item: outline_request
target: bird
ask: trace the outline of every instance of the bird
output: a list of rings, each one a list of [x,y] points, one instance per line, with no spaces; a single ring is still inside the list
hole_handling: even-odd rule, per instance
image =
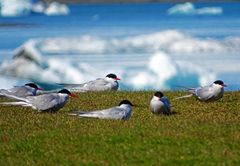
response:
[[[171,104],[170,102],[164,95],[161,91],[156,91],[158,92],[155,92],[150,102],[150,111],[154,114],[158,114],[156,115],[162,114],[167,115],[171,114]]]
[[[174,100],[178,99],[191,97],[194,96],[199,100],[205,102],[213,102],[218,100],[222,98],[224,93],[224,87],[228,87],[227,86],[222,80],[216,80],[210,85],[202,87],[192,88],[186,88],[186,89],[190,94],[188,95],[179,97],[174,99]]]
[[[6,102],[0,103],[0,104],[5,105],[18,105],[26,107],[30,107],[33,109],[38,111],[39,112],[55,112],[62,108],[67,102],[69,98],[69,96],[73,97],[77,97],[77,96],[66,89],[62,89],[56,93],[52,93],[35,96],[29,96],[24,98],[10,95],[7,96],[9,97],[20,101],[12,102]]]
[[[26,83],[25,85],[21,86],[16,86],[10,89],[0,89],[0,96],[3,96],[8,97],[6,96],[11,95],[19,97],[36,96],[37,92],[37,90],[43,90],[43,89],[38,87],[36,84],[32,83]]]
[[[70,113],[69,115],[82,117],[89,118],[107,119],[122,120],[127,120],[131,117],[132,111],[132,106],[135,106],[128,100],[123,100],[118,104],[120,105],[110,108],[101,110],[89,111],[90,112],[79,111]]]
[[[95,80],[90,81],[85,83],[79,84],[69,84],[61,83],[58,85],[61,85],[68,88],[71,91],[79,92],[94,91],[106,91],[117,90],[119,87],[118,79],[119,80],[121,79],[116,76],[116,75],[111,73],[111,74],[106,75],[106,77],[104,78],[99,78]]]

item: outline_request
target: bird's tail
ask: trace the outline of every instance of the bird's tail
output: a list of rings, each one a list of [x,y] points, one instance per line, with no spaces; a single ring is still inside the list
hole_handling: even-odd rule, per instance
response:
[[[87,112],[81,111],[78,111],[74,112],[67,114],[71,116],[76,116],[90,118],[98,118],[98,114],[97,114],[93,112]]]
[[[174,100],[176,100],[184,98],[188,98],[193,96],[192,92],[191,94],[183,96],[178,97],[173,99]]]
[[[195,94],[196,88],[194,88],[183,86],[177,86],[184,89],[184,91],[186,91],[190,93],[190,94],[183,96],[178,97],[173,99],[174,100],[182,99],[183,98],[187,98],[191,97]]]
[[[0,96],[3,97],[4,95],[5,92],[6,94],[6,90],[2,89],[0,89]]]
[[[20,102],[4,102],[0,103],[2,105],[11,105],[11,106],[16,105],[27,106],[25,107],[30,106],[32,106],[27,103],[23,101],[18,101]]]
[[[23,97],[20,97],[13,95],[5,93],[1,93],[3,96],[11,98],[17,100],[25,102],[29,101],[25,98]]]
[[[83,111],[74,111],[70,113],[67,115],[74,116],[78,116],[82,114],[83,114],[87,113]]]

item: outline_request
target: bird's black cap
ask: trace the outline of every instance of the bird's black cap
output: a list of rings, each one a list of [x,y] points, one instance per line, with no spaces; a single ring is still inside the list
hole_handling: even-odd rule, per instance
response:
[[[37,85],[33,83],[29,83],[25,84],[25,86],[29,86],[36,89],[39,89]]]
[[[70,91],[66,89],[63,89],[59,91],[57,92],[60,93],[71,95],[71,92]]]
[[[119,106],[123,104],[127,104],[133,106],[135,106],[128,100],[122,100],[119,104]]]
[[[105,77],[107,77],[115,79],[118,77],[114,74],[109,74]]]
[[[224,86],[225,85],[223,81],[221,80],[217,80],[213,83]]]
[[[160,98],[164,96],[162,92],[160,91],[156,91],[158,92],[155,92],[154,96],[159,97]]]

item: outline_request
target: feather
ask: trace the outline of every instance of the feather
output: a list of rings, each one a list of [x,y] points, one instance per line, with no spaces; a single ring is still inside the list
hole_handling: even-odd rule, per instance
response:
[[[182,96],[172,99],[175,100],[176,100],[184,98],[188,98],[193,96],[193,94],[189,94],[189,95]]]

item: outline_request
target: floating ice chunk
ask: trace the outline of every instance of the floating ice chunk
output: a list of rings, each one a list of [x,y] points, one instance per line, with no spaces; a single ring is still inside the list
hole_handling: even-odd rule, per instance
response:
[[[148,68],[157,75],[157,82],[159,82],[159,86],[162,87],[163,87],[166,82],[165,81],[169,80],[171,78],[175,75],[177,74],[176,64],[174,62],[168,55],[162,52],[158,52],[151,57]]]
[[[175,14],[195,14],[195,8],[193,4],[189,2],[185,2],[187,3],[179,4],[178,4],[174,6],[169,9],[168,9],[167,13],[170,15]]]
[[[223,9],[220,7],[207,7],[199,8],[195,8],[194,4],[190,2],[186,2],[182,4],[178,4],[168,9],[167,12],[170,15],[218,15],[223,13]]]
[[[7,17],[14,17],[18,16],[27,15],[31,12],[39,13],[49,15],[47,16],[58,15],[68,15],[70,12],[70,10],[67,5],[56,2],[53,2],[49,4],[46,4],[41,1],[38,2],[34,4],[33,5],[31,0],[0,0],[0,16]]]
[[[129,86],[135,89],[145,89],[152,88],[152,84],[153,86],[157,81],[157,79],[153,73],[149,73],[148,71],[141,71],[143,72],[135,73],[130,73],[132,74],[125,76],[128,78],[126,82],[128,85]],[[156,85],[155,88],[157,87]]]
[[[223,9],[220,7],[203,7],[205,8],[201,8],[196,10],[196,14],[203,15],[218,15],[223,13]]]
[[[210,83],[216,79],[216,74],[195,64],[189,62],[179,63],[174,60],[167,54],[163,52],[159,52],[151,56],[149,63],[147,67],[144,71],[136,71],[135,73],[131,73],[125,76],[126,80],[125,83],[130,87],[134,89],[166,89],[177,88],[177,85],[205,85]]]
[[[45,11],[46,5],[46,4],[41,1],[38,2],[32,5],[32,11],[36,13],[43,13]]]
[[[37,49],[36,45],[38,42],[38,40],[32,40],[30,39],[21,46],[15,49],[13,54],[13,58],[20,58],[27,59],[36,63],[37,64],[41,64],[42,59],[41,55]]]
[[[44,13],[49,16],[60,15],[67,15],[71,12],[70,11],[67,5],[56,2],[51,2],[53,3],[50,3],[48,7],[45,9]]]
[[[33,79],[33,80],[37,78],[41,71],[38,65],[34,63],[28,59],[22,58],[18,58],[11,61],[5,61],[1,64],[0,69],[0,73],[6,75],[15,76],[21,78],[29,78]]]
[[[153,89],[162,88],[166,88],[169,86],[165,84],[168,83],[166,82],[177,74],[177,66],[175,63],[166,53],[162,52],[158,52],[151,57],[146,70],[138,73],[133,77],[134,76],[128,76],[129,78],[127,82],[130,86],[135,88],[138,89],[144,89],[148,88]]]
[[[0,0],[0,15],[4,17],[12,17],[26,15],[30,13],[31,9],[31,1],[29,0]]]
[[[108,45],[109,43],[105,40],[90,36],[86,35],[79,38],[48,38],[44,40],[41,44],[41,50],[50,53],[60,53],[58,52],[67,53],[73,52],[88,53],[104,53],[108,47]]]
[[[223,42],[213,39],[202,39],[194,37],[176,30],[167,30],[159,32],[150,34],[134,36],[123,38],[102,38],[90,36],[86,35],[78,38],[48,38],[43,40],[40,44],[40,48],[42,52],[49,53],[82,53],[80,54],[87,53],[99,54],[108,53],[117,53],[121,52],[128,53],[134,53],[138,52],[143,53],[153,53],[162,50],[169,53],[176,54],[188,53],[189,54],[199,52],[197,53],[212,52],[219,52],[226,51],[228,46],[228,49],[236,49],[233,47],[238,47],[237,44],[233,44],[227,45]]]

